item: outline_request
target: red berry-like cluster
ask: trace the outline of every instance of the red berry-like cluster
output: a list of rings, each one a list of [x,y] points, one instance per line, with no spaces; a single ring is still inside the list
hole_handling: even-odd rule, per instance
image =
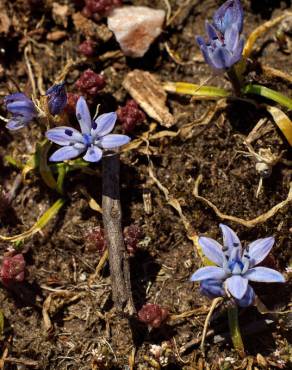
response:
[[[83,72],[79,79],[75,82],[75,87],[79,90],[82,95],[85,95],[85,97],[91,97],[91,98],[96,96],[98,92],[104,88],[106,84],[104,77],[101,75],[96,73],[90,69],[87,69],[87,70]]]
[[[67,93],[67,103],[64,109],[69,115],[73,115],[75,114],[76,106],[78,100],[80,96],[80,95],[73,93],[69,93],[71,92]]]
[[[132,223],[132,225],[125,227],[123,231],[125,246],[127,251],[131,256],[134,255],[138,248],[138,246],[137,245],[140,240],[142,236],[141,230],[137,225],[133,225]]]
[[[90,249],[97,249],[100,255],[102,255],[107,247],[103,229],[99,226],[95,226],[90,230],[86,233],[86,237],[85,239],[87,248]]]
[[[144,323],[153,328],[157,328],[161,326],[163,322],[164,322],[168,319],[169,313],[168,309],[162,307],[156,304],[147,303],[139,310],[138,315],[139,320]]]
[[[89,39],[84,41],[79,45],[78,50],[80,53],[87,57],[91,57],[95,55],[97,44],[95,41]]]
[[[95,226],[85,233],[85,241],[87,249],[91,250],[95,250],[97,249],[101,256],[103,254],[107,246],[105,237],[104,233],[104,229],[99,226]],[[142,236],[141,229],[135,225],[131,225],[124,228],[123,233],[125,245],[127,251],[131,256],[134,255],[137,249],[138,242],[139,242]]]
[[[144,121],[146,117],[144,111],[140,110],[138,104],[133,100],[128,100],[125,106],[121,107],[117,110],[117,114],[119,122],[121,123],[124,130],[128,133],[134,130],[135,126],[139,123]]]
[[[0,270],[0,277],[3,284],[3,285],[7,287],[13,283],[20,282],[24,281],[25,275],[25,262],[24,258],[22,254],[17,254],[13,256],[4,256]]]
[[[83,9],[83,13],[86,17],[91,18],[100,18],[100,17],[108,15],[112,9],[116,7],[121,6],[123,2],[122,0],[85,0],[85,6]]]

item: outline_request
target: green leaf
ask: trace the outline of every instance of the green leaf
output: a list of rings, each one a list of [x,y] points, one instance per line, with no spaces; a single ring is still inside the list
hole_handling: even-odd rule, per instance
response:
[[[47,160],[48,152],[52,144],[46,140],[45,140],[37,145],[37,150],[36,152],[39,159],[39,171],[42,178],[45,183],[48,187],[52,189],[60,192],[58,188],[57,183],[54,177],[50,168],[47,163]]]
[[[276,102],[283,106],[287,107],[288,109],[292,109],[292,99],[291,99],[284,95],[278,92],[268,88],[264,86],[253,84],[248,84],[250,85],[246,85],[243,89],[243,93],[248,94],[253,94],[261,96],[267,98]]]
[[[180,82],[168,82],[163,85],[163,87],[165,91],[174,93],[190,95],[205,98],[215,98],[215,99],[227,97],[231,95],[232,94],[228,91],[224,89],[219,88],[212,86],[207,86],[188,83]]]
[[[14,236],[10,236],[10,237],[0,235],[0,240],[15,242],[20,241],[26,238],[30,237],[36,233],[42,230],[47,224],[59,211],[63,206],[65,203],[65,199],[61,198],[60,198],[47,210],[31,228],[23,233]]]

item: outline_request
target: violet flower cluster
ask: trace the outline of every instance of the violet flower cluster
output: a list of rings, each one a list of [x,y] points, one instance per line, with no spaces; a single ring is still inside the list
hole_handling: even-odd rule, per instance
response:
[[[29,123],[37,116],[37,112],[34,104],[25,94],[21,93],[16,93],[8,95],[4,99],[4,104],[6,105],[6,109],[12,114],[12,118],[8,122],[6,126],[9,130],[13,130],[14,131],[20,129],[24,127]]]
[[[216,70],[228,69],[240,60],[243,51],[244,41],[241,35],[243,27],[243,11],[240,0],[228,0],[216,11],[213,17],[213,23],[206,22],[206,30],[208,38],[206,43],[202,36],[197,36],[196,39],[207,64]]]
[[[254,302],[255,294],[253,288],[249,285],[249,281],[260,282],[281,283],[285,282],[283,275],[276,270],[260,266],[254,267],[264,260],[271,250],[274,243],[274,238],[270,237],[259,239],[253,242],[244,250],[243,250],[239,239],[235,232],[226,225],[220,224],[223,235],[223,247],[216,241],[207,237],[199,237],[199,243],[205,256],[218,266],[209,266],[198,269],[191,277],[191,281],[200,281],[201,292],[211,298],[222,296],[232,296],[240,307],[245,307],[250,305]]]
[[[12,118],[8,122],[6,126],[10,131],[15,131],[24,127],[28,125],[32,120],[38,116],[38,113],[35,105],[32,100],[27,97],[24,93],[19,92],[8,95],[4,99],[4,103],[8,112],[12,113]],[[48,98],[48,106],[49,112],[53,115],[60,114],[65,107],[67,102],[67,95],[64,86],[64,82],[59,84],[55,84],[46,91],[46,95]]]
[[[128,143],[130,140],[129,136],[117,134],[110,134],[114,127],[117,117],[116,113],[112,112],[100,115],[97,119],[92,120],[90,114],[87,104],[84,98],[81,96],[78,100],[76,106],[76,116],[80,126],[81,132],[71,127],[62,126],[51,129],[47,131],[46,136],[48,139],[62,147],[52,154],[49,161],[62,161],[74,158],[85,152],[83,159],[89,162],[98,162],[102,157],[103,153],[103,149],[113,149]]]
[[[65,88],[65,84],[63,81],[62,83],[56,84],[51,87],[46,91],[46,95],[48,98],[48,106],[49,110],[52,115],[56,115],[61,113],[65,107],[67,103],[67,96]]]

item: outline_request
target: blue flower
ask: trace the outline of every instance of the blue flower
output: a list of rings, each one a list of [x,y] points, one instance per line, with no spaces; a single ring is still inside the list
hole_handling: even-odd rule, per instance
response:
[[[283,275],[277,271],[266,267],[253,267],[262,262],[269,253],[274,243],[274,238],[270,237],[259,239],[253,242],[244,250],[243,250],[239,239],[234,231],[226,225],[220,224],[223,235],[223,247],[216,241],[207,237],[199,237],[199,243],[205,256],[218,266],[209,266],[198,269],[191,277],[191,281],[200,281],[201,292],[211,298],[228,295],[234,297],[239,306],[246,307],[253,303],[255,296],[253,288],[249,285],[249,281],[262,282],[285,282]]]
[[[206,21],[206,30],[208,38],[207,43],[201,36],[197,36],[196,39],[206,62],[213,68],[217,70],[227,69],[239,61],[241,57],[244,45],[244,40],[240,35],[242,31],[243,23],[243,11],[239,0],[229,0],[221,6],[216,12],[213,18],[213,25]]]
[[[62,83],[53,85],[53,86],[49,88],[46,92],[46,94],[48,98],[48,106],[49,110],[52,115],[56,115],[62,112],[62,111],[65,107],[67,103],[67,96],[65,88],[65,84],[64,82]]]
[[[117,117],[116,113],[112,112],[100,115],[98,118],[92,121],[88,107],[85,99],[81,96],[78,100],[76,106],[76,116],[80,126],[81,132],[71,127],[62,126],[51,129],[46,132],[46,137],[53,142],[63,147],[52,154],[49,160],[54,162],[68,160],[76,157],[85,152],[83,159],[89,162],[98,162],[102,157],[102,149],[111,149],[116,148],[128,143],[130,140],[129,136],[116,134],[108,134],[113,130]]]
[[[17,130],[26,126],[33,118],[37,116],[37,112],[35,107],[33,103],[25,94],[21,93],[16,93],[8,95],[4,98],[4,102],[8,111],[12,114],[12,118],[8,122],[6,126],[9,130]]]

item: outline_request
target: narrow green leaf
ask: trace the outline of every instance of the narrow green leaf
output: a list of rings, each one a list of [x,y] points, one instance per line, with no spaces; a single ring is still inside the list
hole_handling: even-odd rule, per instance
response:
[[[50,168],[47,163],[47,160],[48,152],[52,144],[46,140],[45,140],[37,145],[37,154],[39,157],[39,171],[42,178],[46,185],[50,188],[58,191],[57,183],[54,177]]]
[[[65,203],[65,199],[61,198],[60,198],[47,210],[31,228],[23,233],[13,236],[9,237],[0,235],[0,240],[15,242],[20,241],[26,238],[30,237],[36,233],[42,230],[47,224],[59,211],[63,206]]]
[[[211,86],[207,86],[194,84],[181,82],[168,82],[163,85],[163,86],[166,91],[181,94],[185,94],[195,96],[202,97],[216,98],[216,99],[230,96],[230,92],[224,89],[219,88]]]
[[[291,99],[284,95],[278,92],[268,88],[264,86],[253,84],[248,84],[250,85],[246,85],[243,89],[243,93],[248,94],[253,94],[261,96],[267,98],[276,102],[283,106],[287,107],[288,109],[292,109],[292,99]]]

